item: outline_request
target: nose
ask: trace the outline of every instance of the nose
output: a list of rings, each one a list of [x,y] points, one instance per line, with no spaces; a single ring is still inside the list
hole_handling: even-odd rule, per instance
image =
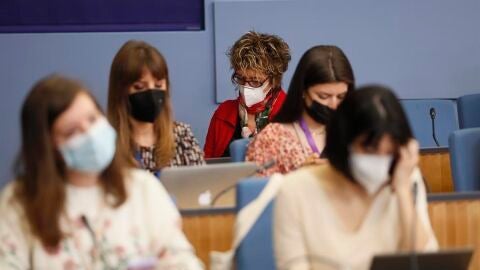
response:
[[[147,89],[152,89],[157,88],[155,86],[155,82],[151,81],[152,82],[148,82],[147,87]]]
[[[82,133],[86,133],[91,127],[94,123],[91,122],[86,120],[87,121],[83,121],[80,126],[80,129]]]
[[[332,97],[329,102],[328,107],[331,109],[336,110],[340,103],[340,100],[336,97]]]

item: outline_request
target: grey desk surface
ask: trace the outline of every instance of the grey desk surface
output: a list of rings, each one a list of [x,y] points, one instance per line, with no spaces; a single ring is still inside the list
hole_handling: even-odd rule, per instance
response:
[[[445,201],[449,202],[453,201],[476,200],[480,200],[480,190],[475,192],[463,192],[441,193],[432,193],[428,194],[427,198],[428,202],[438,202]],[[210,207],[198,209],[180,209],[181,214],[185,216],[201,215],[214,214],[218,214],[231,213],[236,212],[236,206],[230,207]]]

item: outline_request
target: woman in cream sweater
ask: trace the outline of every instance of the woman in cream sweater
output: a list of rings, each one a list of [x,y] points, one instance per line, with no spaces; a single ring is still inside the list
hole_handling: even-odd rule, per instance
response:
[[[278,269],[341,269],[368,270],[372,259],[375,254],[415,250],[419,251],[436,250],[438,245],[430,224],[427,209],[426,193],[421,174],[418,168],[418,143],[414,140],[408,122],[399,102],[390,90],[377,86],[371,86],[355,91],[341,104],[328,125],[325,152],[329,163],[314,167],[306,168],[287,175],[275,205],[274,235],[276,260]]]

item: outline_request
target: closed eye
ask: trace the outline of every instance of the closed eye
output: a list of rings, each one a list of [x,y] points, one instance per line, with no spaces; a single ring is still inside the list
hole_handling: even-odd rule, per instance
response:
[[[63,133],[63,137],[67,138],[68,139],[74,137],[76,135],[81,133],[82,132],[80,128],[76,127],[73,127],[67,130]]]
[[[140,83],[137,83],[133,85],[133,88],[137,91],[139,91],[145,89],[145,88],[144,84]]]

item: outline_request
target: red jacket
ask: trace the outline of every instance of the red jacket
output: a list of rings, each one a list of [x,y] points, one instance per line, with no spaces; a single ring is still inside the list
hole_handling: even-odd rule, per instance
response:
[[[214,113],[211,120],[208,131],[204,148],[205,158],[221,157],[227,148],[234,133],[238,118],[239,112],[239,105],[238,98],[234,100],[227,100],[220,104]],[[269,116],[269,121],[272,121],[273,117],[278,113],[286,97],[284,90],[282,89],[279,93],[277,98],[273,105],[271,113]]]

